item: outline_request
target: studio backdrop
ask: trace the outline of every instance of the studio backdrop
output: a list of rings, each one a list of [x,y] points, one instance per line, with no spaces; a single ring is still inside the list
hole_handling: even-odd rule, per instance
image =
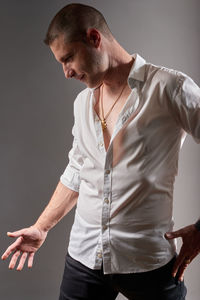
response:
[[[0,5],[1,38],[0,57],[0,174],[1,198],[0,221],[0,245],[2,254],[12,240],[6,236],[6,231],[12,231],[32,225],[47,204],[68,162],[68,152],[71,148],[72,138],[71,131],[73,123],[73,103],[76,96],[84,87],[80,82],[65,79],[61,67],[55,60],[49,49],[43,42],[48,25],[50,21],[57,11],[70,2],[62,0],[1,0]],[[94,6],[103,13],[115,37],[129,53],[138,53],[148,61],[153,63],[182,71],[192,77],[196,83],[200,86],[200,21],[199,17],[200,5],[199,0],[119,0],[83,1],[73,1]],[[8,270],[8,261],[0,262],[0,299],[7,300],[56,300],[58,296],[69,235],[74,215],[74,209],[50,232],[45,243],[35,257],[35,262],[32,270],[25,269],[21,272]],[[200,147],[191,137],[187,137],[180,155],[178,175],[176,179],[174,198],[174,211],[175,229],[194,223],[200,215]],[[185,281],[188,288],[188,295],[187,300],[199,300],[200,288],[199,282],[200,274],[200,257],[191,263],[186,272]],[[118,299],[126,299],[119,294]]]

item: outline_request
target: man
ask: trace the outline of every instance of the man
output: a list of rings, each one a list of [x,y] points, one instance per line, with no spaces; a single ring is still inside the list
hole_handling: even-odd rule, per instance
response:
[[[19,257],[18,271],[22,269],[28,259],[28,267],[32,267],[35,253],[45,241],[48,231],[77,204],[75,218],[71,233],[59,300],[73,299],[112,300],[120,292],[129,299],[144,300],[150,299],[159,300],[185,300],[186,290],[183,280],[184,270],[200,251],[200,221],[172,233],[173,224],[172,215],[173,185],[177,169],[178,154],[187,132],[193,136],[198,143],[200,139],[200,90],[193,80],[183,73],[151,65],[137,54],[129,55],[117,42],[110,31],[102,14],[92,7],[79,4],[69,4],[56,14],[50,25],[44,42],[50,47],[57,61],[61,63],[66,78],[75,78],[86,84],[87,88],[80,93],[74,103],[74,112],[75,120],[73,130],[74,139],[72,149],[69,154],[69,162],[47,207],[33,226],[7,234],[18,239],[3,253],[2,259],[6,259],[12,252],[9,268],[13,270]],[[180,252],[176,257],[176,249],[174,241],[175,237],[182,237],[183,243]]]

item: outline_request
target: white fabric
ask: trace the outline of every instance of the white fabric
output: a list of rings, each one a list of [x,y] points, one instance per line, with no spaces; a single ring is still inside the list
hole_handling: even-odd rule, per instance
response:
[[[100,269],[103,260],[104,273],[125,273],[146,271],[156,269],[167,263],[174,255],[176,248],[174,241],[167,241],[164,236],[165,232],[172,230],[173,226],[172,210],[174,178],[177,173],[179,151],[186,136],[186,132],[192,135],[196,141],[200,143],[200,90],[193,80],[183,73],[147,63],[138,54],[134,54],[135,60],[129,75],[128,83],[132,91],[119,116],[107,152],[105,151],[103,135],[100,122],[94,110],[95,99],[93,94],[94,90],[87,88],[78,95],[74,105],[75,123],[73,129],[74,140],[72,149],[69,154],[69,163],[61,178],[61,182],[72,190],[79,191],[79,196],[68,249],[71,256],[85,265],[93,269]]]

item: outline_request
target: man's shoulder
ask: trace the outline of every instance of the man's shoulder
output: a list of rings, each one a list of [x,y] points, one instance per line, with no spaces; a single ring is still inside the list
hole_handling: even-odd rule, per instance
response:
[[[154,74],[158,75],[160,77],[167,78],[165,79],[172,78],[177,78],[182,77],[187,74],[185,74],[182,72],[178,70],[164,66],[160,65],[156,65],[151,63],[147,63],[147,66],[149,75]]]
[[[149,79],[155,83],[158,82],[163,84],[163,86],[166,86],[173,89],[177,87],[187,76],[186,74],[181,71],[171,68],[165,67],[167,66],[156,65],[149,63],[147,63],[147,79]]]

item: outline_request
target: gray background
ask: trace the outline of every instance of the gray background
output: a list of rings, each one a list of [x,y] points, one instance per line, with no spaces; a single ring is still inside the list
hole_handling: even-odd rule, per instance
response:
[[[84,86],[73,80],[67,81],[64,77],[60,66],[54,59],[48,48],[42,41],[50,20],[60,8],[69,3],[69,1],[37,0],[32,1],[22,0],[1,0],[0,5],[1,38],[0,55],[0,159],[1,208],[0,213],[0,237],[1,253],[5,250],[10,241],[5,232],[16,230],[30,225],[34,222],[48,202],[60,177],[68,161],[67,155],[72,143],[71,129],[73,122],[73,115],[72,111],[74,98]],[[104,14],[114,35],[122,45],[130,53],[137,52],[151,62],[157,64],[180,70],[191,76],[200,85],[200,70],[199,66],[200,52],[200,24],[199,17],[200,5],[199,0],[102,0],[100,1],[77,1],[95,6]],[[7,270],[8,262],[0,262],[0,299],[7,300],[53,300],[57,299],[68,241],[69,232],[72,224],[74,210],[49,233],[48,239],[36,256],[34,266],[31,271],[26,269],[21,272]],[[190,224],[198,218],[200,209],[199,198],[200,186],[199,182],[200,148],[191,137],[187,138],[180,155],[179,174],[176,181],[174,198],[175,220],[175,228]],[[199,280],[200,273],[199,268],[200,261],[199,256],[189,267],[186,273],[185,280],[188,287],[188,300],[198,300],[200,291]],[[118,299],[125,299],[119,295]]]

